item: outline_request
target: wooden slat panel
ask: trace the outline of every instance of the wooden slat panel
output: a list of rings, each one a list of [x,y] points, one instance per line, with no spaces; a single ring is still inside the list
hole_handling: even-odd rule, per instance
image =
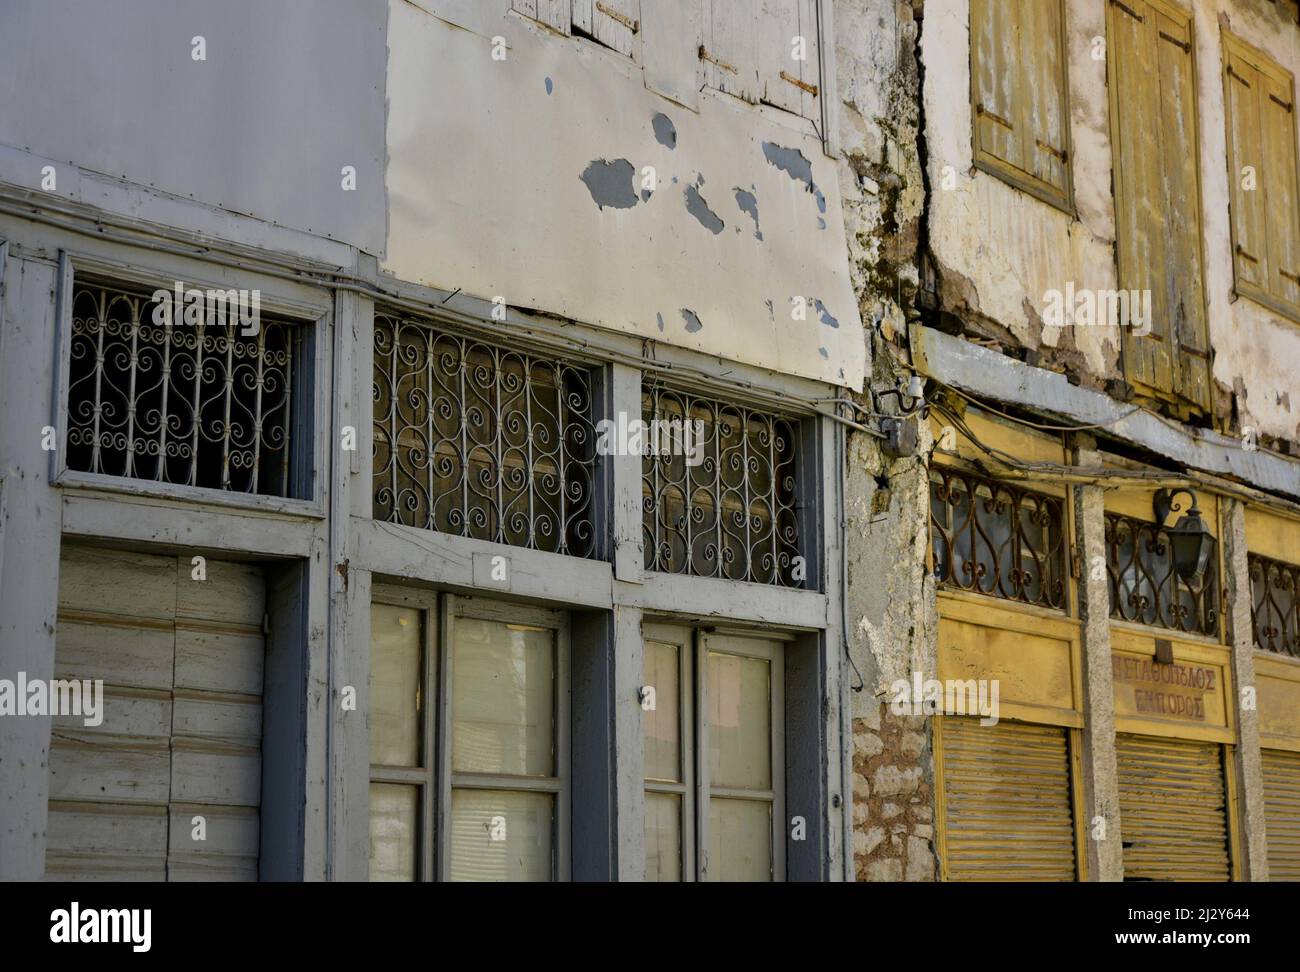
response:
[[[260,803],[261,775],[261,757],[259,751],[232,747],[221,747],[179,737],[174,741],[170,794],[174,802],[255,807]]]
[[[977,719],[942,717],[942,782],[944,797],[944,837],[948,880],[1073,881],[1077,875],[1066,730],[1018,723],[981,726]]]
[[[1262,754],[1266,834],[1270,881],[1300,881],[1300,753],[1263,749]]]
[[[164,880],[167,848],[167,825],[164,810],[160,807],[111,804],[65,803],[51,801],[47,837],[46,879],[63,880]]]
[[[704,45],[709,55],[705,65],[706,83],[711,87],[753,103],[759,103],[762,90],[758,68],[756,0],[704,0]]]
[[[571,10],[570,0],[534,0],[536,7],[536,19],[540,22],[563,34],[570,34]]]
[[[799,0],[799,33],[807,41],[807,59],[798,63],[798,77],[806,84],[817,88],[816,94],[805,89],[801,94],[800,114],[818,124],[820,132],[821,121],[823,80],[821,72],[821,59],[818,5],[817,0]]]
[[[1225,881],[1230,878],[1225,791],[1220,745],[1119,733],[1116,740],[1125,880]]]
[[[1263,203],[1268,214],[1269,289],[1272,294],[1286,305],[1300,312],[1300,198],[1297,193],[1297,171],[1294,91],[1291,81],[1260,74],[1260,97],[1265,178]]]
[[[176,616],[176,559],[76,545],[65,546],[60,559],[59,600],[60,610],[87,611],[138,618],[153,618],[170,621]]]
[[[640,0],[575,0],[573,8],[575,29],[581,28],[599,43],[627,56],[632,56],[636,36],[633,27],[640,31]],[[579,16],[588,22],[580,23]]]
[[[1062,20],[1063,12],[1061,0],[1022,0],[1018,3],[1023,21],[1022,27],[1025,55],[1019,58],[1021,73],[1019,83],[1024,112],[1021,120],[1022,158],[1030,175],[1063,192],[1067,185],[1067,128],[1068,120],[1063,79]]]
[[[225,631],[177,625],[175,636],[175,686],[179,689],[258,695],[262,692],[265,651],[263,635],[233,630]]]
[[[1237,280],[1263,289],[1267,288],[1269,279],[1263,183],[1264,172],[1258,101],[1259,75],[1253,66],[1229,50],[1225,58],[1225,91],[1228,113],[1228,144],[1230,171],[1231,211],[1235,250],[1234,261]],[[1247,189],[1243,172],[1248,166],[1254,170],[1255,189]]]
[[[1013,52],[1021,50],[1019,6],[1003,0],[971,0],[970,21],[976,142],[977,148],[1023,171],[1027,168],[1021,155],[1020,114],[1015,95],[1018,73],[1011,59]]]
[[[58,678],[102,679],[108,685],[164,690],[171,688],[174,660],[174,633],[170,622],[141,626],[106,619],[92,620],[92,615],[80,614],[70,617],[61,613],[57,622],[55,668]]]
[[[262,708],[259,697],[218,697],[178,692],[174,706],[173,732],[178,737],[190,737],[233,746],[256,749],[261,738]]]
[[[261,568],[256,565],[208,560],[206,566],[206,581],[192,580],[193,567],[189,558],[180,558],[177,563],[175,618],[220,622],[251,627],[257,631],[261,631],[265,610],[265,587]]]
[[[161,804],[168,800],[171,758],[166,739],[148,739],[100,734],[92,742],[83,737],[56,731],[50,750],[50,799],[55,800],[73,800]]]
[[[801,89],[780,75],[799,77],[800,63],[792,58],[794,38],[800,35],[799,8],[798,0],[761,0],[756,16],[757,60],[759,83],[763,101],[796,114],[800,113],[802,102]]]
[[[256,808],[225,807],[197,804],[173,804],[170,809],[168,875],[169,880],[252,881],[257,879],[260,820]],[[205,841],[194,841],[196,815],[204,817]]]

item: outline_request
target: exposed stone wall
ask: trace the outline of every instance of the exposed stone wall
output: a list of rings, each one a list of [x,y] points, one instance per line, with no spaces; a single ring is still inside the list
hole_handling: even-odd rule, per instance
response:
[[[928,538],[927,431],[922,428],[919,454],[892,457],[873,436],[854,432],[848,442],[845,507],[849,651],[856,671],[851,672],[853,835],[854,872],[858,880],[931,880],[935,877],[932,745],[927,718],[892,716],[887,707],[889,684],[916,671],[934,676],[934,591],[924,567]],[[890,0],[835,0],[842,194],[851,273],[872,353],[868,393],[855,399],[866,412],[896,412],[897,400],[878,396],[896,387],[907,378],[906,326],[917,319],[918,253],[925,230],[926,183],[921,132],[920,76],[917,49],[920,4]]]

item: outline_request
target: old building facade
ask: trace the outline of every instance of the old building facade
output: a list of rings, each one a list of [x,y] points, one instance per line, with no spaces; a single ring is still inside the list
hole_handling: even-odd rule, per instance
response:
[[[45,1],[0,12],[0,58],[21,96],[0,130],[0,878],[362,880],[897,880],[1295,877],[1300,846],[1300,657],[1295,580],[1300,573],[1300,433],[1289,412],[1300,303],[1294,92],[1300,25],[1291,1],[999,0],[394,0],[210,4]],[[102,718],[2,705],[5,685],[102,685]],[[914,696],[947,679],[998,709],[934,712]]]

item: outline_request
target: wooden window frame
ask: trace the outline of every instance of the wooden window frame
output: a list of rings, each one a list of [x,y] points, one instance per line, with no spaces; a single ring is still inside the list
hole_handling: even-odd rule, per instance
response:
[[[970,80],[971,138],[973,164],[976,169],[992,176],[1077,219],[1072,173],[1073,161],[1070,117],[1067,6],[1064,0],[1052,0],[1060,5],[1060,29],[1061,69],[1059,78],[1063,141],[1063,156],[1064,186],[1060,189],[1034,176],[982,147],[978,129],[981,102],[978,87],[978,71],[976,61],[976,48],[973,33],[969,47],[968,65]],[[1019,90],[1021,83],[1017,77],[1013,90]],[[1025,96],[1017,94],[1017,100],[1023,102]],[[1021,126],[1025,125],[1022,109]]]
[[[1266,76],[1290,89],[1291,123],[1289,132],[1296,164],[1291,174],[1293,198],[1296,202],[1295,218],[1300,219],[1300,144],[1297,140],[1297,109],[1295,77],[1263,51],[1227,30],[1222,30],[1221,41],[1222,77],[1224,89],[1224,110],[1227,141],[1225,159],[1228,169],[1229,184],[1230,236],[1232,249],[1233,289],[1236,295],[1247,298],[1295,323],[1300,324],[1300,303],[1292,304],[1275,294],[1268,285],[1262,287],[1241,277],[1238,270],[1239,239],[1241,214],[1231,202],[1240,173],[1234,153],[1234,133],[1237,122],[1232,113],[1232,98],[1230,94],[1232,79],[1231,57],[1235,57],[1247,62],[1259,74]],[[1273,222],[1281,216],[1266,209],[1261,214],[1266,246],[1270,246]],[[1263,142],[1264,130],[1261,123],[1259,138]],[[1269,267],[1273,258],[1269,252]]]
[[[548,793],[556,797],[552,825],[551,881],[568,881],[570,876],[570,631],[568,615],[563,611],[376,583],[372,590],[371,603],[418,609],[422,618],[422,698],[434,701],[421,709],[422,766],[414,768],[371,766],[369,782],[418,786],[420,793],[415,840],[417,881],[451,881],[451,801],[453,789],[482,789]],[[552,630],[555,638],[554,719],[555,775],[548,778],[456,772],[453,768],[453,661],[454,625],[459,618],[525,625]]]
[[[783,882],[786,876],[785,765],[785,646],[794,636],[780,632],[688,626],[647,621],[643,626],[643,641],[668,644],[678,648],[679,684],[679,742],[683,781],[677,785],[645,780],[646,792],[681,794],[681,880],[686,881],[709,881],[709,814],[711,798],[754,799],[758,791],[711,787],[707,755],[708,737],[708,694],[707,661],[709,652],[762,659],[770,664],[771,739],[769,745],[773,788],[756,798],[771,805],[772,882]],[[710,647],[710,638],[749,639],[754,643],[739,651],[736,645]],[[771,642],[781,643],[781,648],[772,648]]]

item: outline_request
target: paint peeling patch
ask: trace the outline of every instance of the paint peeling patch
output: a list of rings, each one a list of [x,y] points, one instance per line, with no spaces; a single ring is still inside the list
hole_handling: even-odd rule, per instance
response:
[[[656,113],[651,120],[656,140],[662,145],[671,150],[675,149],[677,141],[677,132],[671,119],[663,113]]]
[[[829,359],[829,354],[828,349],[823,346],[818,349],[820,356],[825,359]]]
[[[661,333],[665,331],[665,323],[661,312],[656,314],[657,320],[658,329]]]
[[[827,225],[825,219],[821,217],[818,217],[819,230],[825,230]]]
[[[814,196],[820,213],[825,214],[827,206],[825,196],[813,181],[811,163],[800,150],[787,148],[765,140],[762,145],[764,155],[769,164],[785,172],[794,180],[805,184],[806,191]],[[825,228],[824,220],[819,220],[822,224],[821,228]]]
[[[720,234],[725,227],[725,223],[708,205],[694,184],[686,188],[685,193],[687,211],[703,226],[715,235]],[[703,180],[701,176],[700,185]]]
[[[739,187],[734,187],[735,198],[739,208],[753,219],[755,228],[755,237],[760,241],[764,240],[759,226],[759,217],[757,201],[755,192],[745,190]]]
[[[815,306],[818,312],[821,323],[834,328],[838,328],[839,324],[838,320],[830,314],[820,299],[815,301]]]
[[[589,190],[593,200],[601,210],[606,207],[622,209],[632,208],[637,204],[638,200],[633,181],[634,170],[632,164],[626,159],[618,159],[611,161],[601,159],[592,161],[580,177]]]
[[[766,299],[765,303],[769,312],[769,321],[774,323],[774,305],[772,299]]]
[[[643,188],[640,193],[640,197],[642,202],[646,202],[651,198],[653,191],[648,188]]]
[[[553,80],[549,77],[545,77],[545,87],[547,95],[551,95],[553,91]]]
[[[688,308],[682,308],[680,311],[681,315],[685,322],[685,328],[688,333],[695,333],[703,329],[703,325],[696,313]]]

